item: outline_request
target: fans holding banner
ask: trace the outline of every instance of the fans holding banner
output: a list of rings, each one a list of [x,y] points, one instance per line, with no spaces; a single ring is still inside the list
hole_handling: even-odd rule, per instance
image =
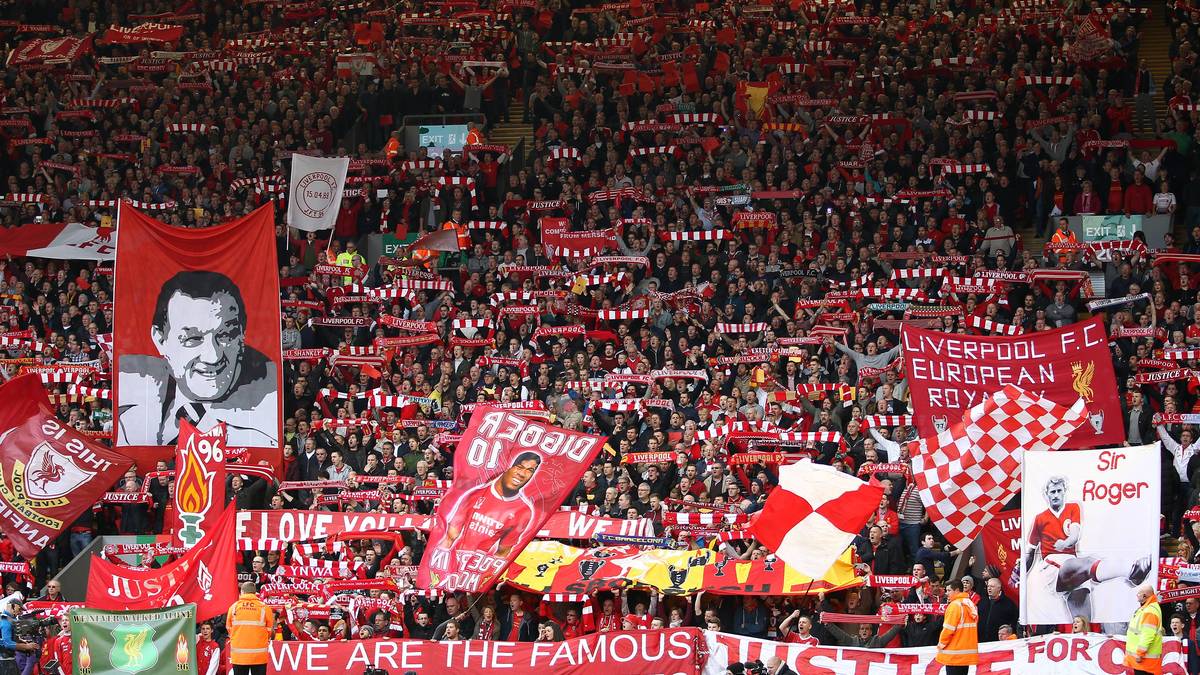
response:
[[[488,590],[549,517],[560,506],[603,445],[604,438],[558,428],[500,410],[483,408],[476,411],[454,454],[454,485],[440,502],[419,572],[417,586],[447,591],[460,590],[477,593]]]
[[[1158,444],[1143,446],[1068,452],[1026,452],[1024,462],[1025,489],[1022,501],[1022,562],[1018,568],[1022,624],[1064,624],[1081,615],[1094,623],[1125,622],[1138,605],[1130,587],[1155,580],[1159,545],[1157,529],[1152,526],[1158,519],[1160,489],[1160,458]]]
[[[945,430],[963,410],[978,404],[987,396],[1010,384],[1042,395],[1059,404],[1070,405],[1082,397],[1089,410],[1088,423],[1072,434],[1072,445],[1079,447],[1092,447],[1123,442],[1124,434],[1107,334],[1099,317],[1059,329],[1012,337],[964,336],[927,330],[905,324],[901,336],[905,366],[917,426],[923,436],[929,436]]]
[[[206,230],[170,227],[122,204],[118,217],[120,234],[115,271],[116,447],[139,448],[151,458],[170,458],[163,446],[174,447],[181,435],[179,420],[186,419],[203,430],[224,421],[228,444],[249,448],[251,463],[264,459],[277,467],[282,434],[280,305],[278,277],[270,266],[245,264],[249,260],[271,260],[276,256],[272,207],[269,203],[246,216]]]
[[[174,530],[174,543],[188,547],[193,546],[215,526],[220,514],[220,508],[225,502],[225,427],[222,422],[206,433],[201,433],[187,420],[183,418],[180,422],[180,437],[176,449],[175,462],[174,511],[177,521]]]
[[[90,509],[133,463],[128,457],[95,444],[56,418],[38,375],[30,374],[15,378],[0,388],[0,528],[22,556],[31,560],[81,514]]]
[[[314,231],[334,228],[341,205],[350,159],[346,157],[323,158],[304,155],[297,153],[292,155],[287,218],[288,225],[302,231]]]
[[[178,558],[158,568],[133,568],[108,561],[97,555],[92,557],[86,597],[87,607],[110,610],[131,610],[160,608],[189,602],[196,603],[198,619],[204,620],[224,613],[237,598],[235,558],[235,505],[226,507],[215,527],[195,546]]]

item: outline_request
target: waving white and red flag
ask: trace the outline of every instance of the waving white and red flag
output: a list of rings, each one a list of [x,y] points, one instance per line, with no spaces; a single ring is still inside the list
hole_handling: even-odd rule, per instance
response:
[[[441,500],[429,535],[427,550],[418,570],[417,587],[451,591],[486,592],[562,503],[603,446],[603,437],[565,430],[501,410],[484,408],[472,413],[471,422],[456,448],[453,486]]]
[[[133,464],[129,458],[98,445],[57,420],[38,374],[27,374],[15,378],[0,387],[0,529],[23,557],[32,559],[82,513],[99,501],[106,491]]]
[[[762,511],[749,528],[753,535],[789,566],[806,575],[819,580],[847,548],[871,515],[879,506],[884,488],[863,481],[824,465],[802,461],[779,467],[779,487],[770,494]]]
[[[91,560],[85,606],[110,611],[145,610],[196,603],[198,621],[225,613],[238,596],[235,546],[236,508],[232,503],[225,510],[215,527],[185,554],[159,568],[132,567],[111,562],[96,554]]]
[[[1082,398],[1068,409],[1048,399],[1008,385],[965,413],[961,421],[935,436],[927,437],[910,444],[914,479],[930,519],[955,547],[968,545],[992,518],[1019,490],[1021,483],[1021,462],[1025,451],[1057,450],[1065,444],[1070,434],[1087,421],[1088,411]]]
[[[225,458],[226,428],[224,423],[219,423],[206,433],[201,433],[187,418],[180,420],[180,432],[175,455],[174,513],[176,522],[173,531],[174,543],[189,547],[196,545],[205,535],[214,528],[221,514],[221,507],[225,502],[225,481],[226,475]]]

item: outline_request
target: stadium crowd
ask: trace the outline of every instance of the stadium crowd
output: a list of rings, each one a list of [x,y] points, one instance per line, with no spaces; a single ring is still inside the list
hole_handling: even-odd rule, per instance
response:
[[[362,475],[452,480],[453,436],[466,404],[538,401],[557,425],[607,435],[609,446],[568,502],[612,518],[650,518],[656,531],[694,548],[708,546],[716,533],[663,526],[667,510],[755,512],[774,488],[777,466],[729,462],[746,441],[696,437],[724,421],[769,423],[780,429],[840,433],[845,442],[813,442],[787,449],[858,475],[865,464],[907,460],[908,425],[863,425],[868,416],[910,414],[897,328],[904,319],[971,334],[1048,330],[1087,317],[1092,272],[1110,270],[1107,298],[1149,292],[1150,299],[1109,311],[1110,329],[1154,325],[1153,337],[1114,337],[1112,345],[1130,444],[1164,435],[1163,546],[1195,562],[1197,524],[1184,516],[1198,502],[1194,428],[1152,425],[1152,413],[1200,411],[1196,383],[1134,384],[1135,363],[1163,347],[1200,344],[1197,265],[1152,265],[1143,245],[1100,254],[1083,246],[1029,251],[1016,232],[1031,231],[1074,245],[1058,217],[1079,214],[1170,214],[1186,234],[1167,249],[1200,254],[1200,140],[1189,94],[1196,85],[1197,18],[1184,7],[1160,17],[1126,4],[984,3],[632,3],[581,9],[562,2],[308,3],[287,9],[274,2],[116,2],[44,0],[4,6],[6,52],[58,25],[68,36],[153,20],[180,25],[183,37],[164,45],[96,43],[68,61],[7,66],[0,117],[3,226],[74,222],[112,231],[117,199],[131,199],[169,224],[205,228],[285,196],[290,152],[352,156],[360,190],[344,199],[332,237],[287,231],[279,208],[276,262],[283,285],[283,348],[367,353],[376,338],[409,335],[382,316],[437,323],[438,341],[362,359],[287,361],[283,481],[343,480],[350,491]],[[598,593],[596,629],[697,625],[755,637],[856,646],[935,645],[941,617],[914,613],[903,625],[820,623],[820,611],[873,615],[884,601],[939,602],[962,553],[944,545],[903,473],[887,473],[888,498],[856,544],[856,566],[863,575],[913,575],[919,583],[906,592],[866,587],[819,597],[658,596],[635,588]],[[405,593],[393,612],[309,607],[281,613],[281,634],[293,639],[423,638],[560,639],[582,633],[581,607],[502,589],[487,599]],[[3,346],[9,377],[28,362],[110,364],[104,337],[112,331],[112,265],[11,257],[0,263],[0,316],[9,337],[28,331],[45,345],[39,352],[18,339]],[[366,267],[363,287],[388,287],[403,268],[365,261],[366,237],[382,233],[402,240],[444,225],[457,229],[464,251],[428,263],[455,291],[423,290],[385,304],[338,301],[356,293],[350,279],[310,273],[323,262]],[[34,561],[38,590],[97,535],[161,533],[171,480],[142,465],[113,490],[149,493],[146,503],[98,505]],[[413,485],[384,485],[379,499],[344,501],[234,476],[227,495],[241,509],[330,509],[430,513],[434,503],[407,498]],[[405,114],[482,113],[471,151],[435,157],[391,134]],[[345,556],[364,578],[412,569],[425,548],[420,532],[405,532],[403,541],[350,542]],[[544,246],[540,218],[566,218],[571,230],[614,234],[616,261],[595,265]],[[982,270],[1068,270],[986,293],[939,291],[940,278],[893,272],[944,266],[967,278]],[[992,568],[966,580],[981,599],[981,641],[1025,633]],[[50,382],[62,419],[104,441],[112,430],[112,403]],[[1153,83],[1139,52],[1141,30],[1150,21],[1168,21],[1174,34],[1172,79]],[[484,139],[520,101],[534,139],[517,155]],[[266,584],[290,552],[247,553],[245,578]],[[313,316],[366,316],[370,326],[342,329],[310,325]],[[914,317],[895,303],[922,297],[954,311]],[[771,553],[750,540],[721,544],[731,555],[755,560]],[[403,408],[375,408],[361,393],[412,396]],[[704,371],[704,377],[615,380],[658,370]],[[336,56],[354,50],[376,55],[363,75]],[[1148,92],[1161,85],[1172,108],[1157,120]],[[629,464],[623,457],[644,452],[672,452],[669,461]],[[632,410],[612,410],[605,398],[650,400]],[[1192,626],[1200,602],[1170,608]],[[624,310],[642,318],[599,318],[598,310]],[[757,216],[732,215],[748,203]]]

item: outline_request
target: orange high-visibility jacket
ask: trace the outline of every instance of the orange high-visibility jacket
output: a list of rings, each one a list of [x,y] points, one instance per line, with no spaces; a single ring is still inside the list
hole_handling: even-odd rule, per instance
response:
[[[946,665],[974,665],[978,663],[978,610],[967,595],[961,592],[953,594],[946,609],[942,630],[939,637],[936,661]]]
[[[230,609],[226,618],[226,625],[229,636],[230,663],[237,665],[255,665],[268,663],[268,647],[274,625],[274,611],[264,603],[254,594],[243,593]]]

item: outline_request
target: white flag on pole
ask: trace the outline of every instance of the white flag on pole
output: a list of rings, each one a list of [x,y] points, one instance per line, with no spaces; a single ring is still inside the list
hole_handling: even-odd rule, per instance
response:
[[[349,164],[349,157],[325,158],[294,154],[292,158],[288,205],[288,225],[303,231],[314,231],[334,228],[339,210]]]

